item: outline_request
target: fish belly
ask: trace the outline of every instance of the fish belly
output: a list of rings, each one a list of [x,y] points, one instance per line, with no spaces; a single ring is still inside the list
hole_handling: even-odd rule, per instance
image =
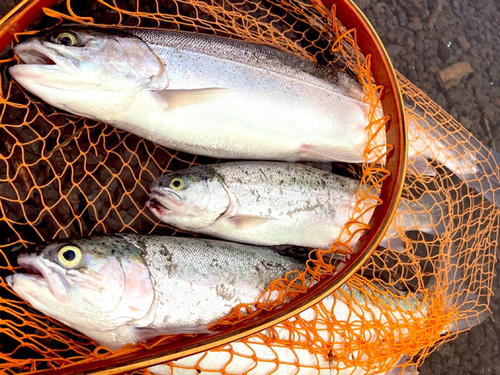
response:
[[[193,51],[164,49],[162,56],[169,73],[169,85],[167,90],[181,90],[183,102],[169,105],[168,100],[162,101],[155,92],[144,91],[132,103],[129,110],[114,121],[125,129],[165,146],[187,152],[225,158],[266,159],[292,161],[297,160],[334,160],[361,163],[366,142],[367,106],[352,93],[351,81],[341,79],[337,85],[304,73],[298,73],[287,66],[273,70],[253,66]],[[190,90],[224,88],[211,97],[201,100],[194,93],[189,100]]]

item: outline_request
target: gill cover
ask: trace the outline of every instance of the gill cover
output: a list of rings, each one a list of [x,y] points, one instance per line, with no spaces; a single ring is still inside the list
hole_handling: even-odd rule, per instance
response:
[[[10,275],[6,280],[18,295],[29,302],[33,307],[90,337],[100,344],[112,349],[121,347],[124,342],[136,342],[135,326],[146,325],[152,319],[154,296],[153,283],[148,269],[142,259],[140,249],[120,237],[110,236],[80,239],[73,241],[52,243],[37,251],[19,255],[18,263],[30,273]]]

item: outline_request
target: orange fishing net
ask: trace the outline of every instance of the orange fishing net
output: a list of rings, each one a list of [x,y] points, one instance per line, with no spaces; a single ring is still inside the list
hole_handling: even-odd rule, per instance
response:
[[[252,374],[334,371],[344,374],[385,373],[396,366],[408,368],[421,362],[436,344],[453,338],[456,333],[476,323],[487,309],[490,295],[497,235],[497,210],[484,197],[493,198],[500,177],[493,157],[452,119],[403,77],[399,77],[406,97],[415,106],[408,113],[428,136],[423,143],[443,157],[435,164],[436,177],[409,173],[403,194],[408,200],[393,220],[396,229],[356,275],[330,297],[298,316],[257,334],[219,348],[169,363],[162,369],[166,372],[188,370],[195,375],[201,371],[230,374]],[[170,150],[104,124],[61,113],[24,92],[4,73],[2,85],[0,132],[0,230],[2,234],[0,266],[0,369],[7,374],[61,368],[71,364],[94,362],[138,350],[131,347],[114,352],[96,346],[87,338],[34,310],[10,291],[3,278],[16,270],[13,249],[46,240],[118,232],[149,233],[175,235],[177,231],[158,222],[145,206],[149,185],[165,172],[217,160]],[[129,2],[99,0],[73,4],[69,0],[57,8],[45,10],[46,17],[39,28],[52,26],[61,19],[82,23],[177,29],[221,35],[271,45],[294,54],[342,69],[357,75],[371,104],[370,124],[366,126],[369,142],[365,153],[368,161],[360,170],[361,181],[357,206],[340,242],[327,251],[313,251],[305,273],[296,272],[270,286],[280,297],[265,298],[250,306],[240,306],[217,326],[234,325],[305,291],[315,282],[332,273],[341,261],[351,253],[350,238],[368,227],[365,212],[382,203],[377,196],[389,171],[374,162],[385,158],[392,146],[376,142],[386,120],[377,118],[378,92],[369,75],[370,60],[359,55],[354,34],[346,31],[326,7],[306,1],[196,1],[138,1]],[[460,159],[456,155],[473,155],[480,170],[458,177],[442,165],[450,154],[449,162]],[[427,228],[408,227],[411,217],[429,216]],[[3,73],[16,57],[3,60]],[[176,338],[168,337],[156,340],[147,347]],[[471,165],[460,165],[468,173]]]

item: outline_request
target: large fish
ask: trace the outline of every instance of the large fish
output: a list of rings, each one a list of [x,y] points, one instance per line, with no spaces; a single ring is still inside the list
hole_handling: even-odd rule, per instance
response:
[[[262,245],[292,245],[328,249],[336,241],[349,239],[346,231],[341,239],[341,230],[352,217],[358,199],[359,181],[298,163],[243,161],[198,166],[169,173],[159,178],[151,185],[150,200],[147,205],[157,218],[180,229],[234,241]],[[399,225],[406,230],[418,230],[439,236],[440,220],[446,210],[444,202],[437,193],[427,193],[417,203],[403,200],[398,208]],[[367,208],[375,202],[366,199],[361,202],[360,212],[366,212],[358,220],[367,223],[373,211]],[[392,226],[388,232],[393,237],[397,231]],[[393,249],[396,242],[394,238],[391,242]]]
[[[18,256],[18,263],[28,272],[7,276],[6,281],[11,288],[35,308],[88,336],[100,344],[112,349],[120,348],[126,344],[141,342],[161,334],[206,332],[206,325],[222,317],[239,303],[253,303],[272,279],[284,276],[288,271],[303,269],[305,265],[278,255],[268,249],[219,241],[184,238],[119,234],[46,244]],[[301,343],[311,337],[318,337],[326,343],[335,343],[334,349],[342,352],[343,346],[350,347],[349,334],[341,330],[346,330],[376,344],[381,325],[394,328],[398,340],[404,341],[412,322],[419,320],[424,324],[429,310],[429,299],[423,299],[421,294],[404,293],[376,283],[369,283],[356,277],[317,305],[306,310],[286,324],[278,326],[250,339],[248,344],[231,344],[237,356],[250,352],[257,362],[272,360],[273,366],[269,371],[277,370],[276,374],[289,374],[291,370],[307,374],[311,367],[328,373],[333,363],[327,356],[316,354]],[[217,372],[227,368],[228,356],[223,351],[191,356],[174,362],[178,374],[191,374],[186,367],[200,366],[204,369]],[[232,363],[232,374],[244,373],[254,366],[243,360]],[[397,363],[405,359],[404,353],[393,353],[392,357],[381,360]],[[271,343],[277,338],[291,343],[287,345]],[[168,368],[155,367],[155,372],[170,373]],[[349,363],[355,355],[363,359],[363,352],[349,355]],[[259,367],[261,373],[267,373],[263,362]],[[453,330],[457,327],[451,324],[442,331]],[[352,374],[353,367],[339,374]],[[471,319],[467,324],[472,325],[480,322]],[[449,273],[455,275],[457,270],[453,266]],[[364,374],[363,368],[359,368],[356,373]],[[200,361],[200,356],[207,356],[206,360]],[[270,334],[270,340],[262,340]],[[300,323],[293,329],[294,322]]]
[[[348,162],[362,162],[367,137],[366,133],[368,106],[362,99],[364,95],[358,82],[346,73],[340,72],[267,46],[212,36],[172,31],[132,30],[121,32],[79,28],[75,26],[31,38],[14,48],[23,63],[10,68],[11,75],[26,89],[57,108],[114,125],[162,145],[186,152],[214,157],[289,161],[302,160],[334,160]],[[409,158],[414,161],[413,167],[423,171],[431,171],[426,159],[433,159],[444,165],[491,200],[499,191],[498,155],[480,144],[467,149],[470,134],[463,130],[450,133],[428,116],[409,120]],[[385,133],[381,132],[375,141],[379,144],[385,143]]]
[[[50,243],[18,256],[18,262],[27,272],[7,276],[6,281],[11,288],[35,308],[90,337],[98,343],[111,349],[121,348],[124,344],[141,342],[159,335],[177,333],[198,333],[207,331],[206,326],[222,317],[238,304],[255,302],[271,280],[284,276],[288,271],[304,269],[304,265],[263,248],[212,240],[122,234]],[[377,346],[384,336],[401,343],[408,339],[413,346],[410,330],[416,330],[416,324],[434,324],[435,318],[427,321],[430,300],[419,293],[406,293],[355,277],[320,303],[288,321],[249,339],[248,344],[230,344],[235,353],[235,358],[223,351],[213,351],[188,357],[174,362],[175,374],[194,374],[204,370],[224,374],[230,367],[233,374],[243,374],[258,365],[259,374],[310,374],[310,369],[328,375],[334,361],[348,369],[338,374],[366,374],[365,368],[352,368],[353,359],[366,359],[363,349],[369,342]],[[465,289],[457,261],[447,269],[449,288],[443,293],[445,310],[457,311],[455,320],[442,326],[443,333],[478,324],[487,316],[487,310],[476,314],[473,310],[485,306],[477,304],[477,295]],[[405,360],[405,353],[392,351],[390,356],[373,359],[393,365]],[[343,353],[353,347],[347,358],[332,359],[322,353],[325,346]],[[171,374],[171,368],[155,367],[156,372]],[[240,356],[250,356],[254,362],[249,362]]]
[[[239,303],[254,303],[272,280],[283,277],[289,271],[304,269],[304,265],[290,258],[279,255],[269,249],[221,241],[170,237],[131,235],[117,235],[56,242],[18,256],[18,263],[30,273],[20,273],[8,276],[6,280],[12,289],[35,308],[90,337],[98,343],[111,349],[120,348],[128,343],[137,343],[162,334],[207,332],[207,326],[226,315]]]
[[[291,374],[304,375],[369,375],[415,375],[415,366],[398,367],[390,371],[375,371],[379,368],[401,365],[410,359],[402,353],[385,353],[385,358],[377,358],[366,368],[370,351],[369,346],[375,343],[381,346],[385,345],[379,342],[385,335],[375,328],[377,323],[393,329],[393,335],[400,337],[401,347],[405,347],[405,338],[411,337],[407,330],[409,322],[425,324],[429,308],[428,301],[422,302],[422,295],[403,293],[391,288],[383,287],[376,283],[360,282],[359,278],[355,277],[356,281],[351,281],[343,285],[335,292],[314,306],[304,311],[291,319],[250,337],[246,340],[233,342],[222,348],[191,355],[168,364],[151,367],[149,371],[155,374],[176,375],[192,375],[198,372],[208,374],[232,374],[287,375]],[[317,349],[324,347],[333,348],[332,352],[346,353],[350,347],[349,359],[326,355]],[[364,347],[356,343],[360,337],[365,339]]]

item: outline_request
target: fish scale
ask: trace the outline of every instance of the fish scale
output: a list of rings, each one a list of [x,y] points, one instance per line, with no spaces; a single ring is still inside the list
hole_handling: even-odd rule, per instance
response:
[[[284,275],[289,271],[296,269],[304,269],[303,265],[288,258],[279,256],[267,249],[220,241],[171,237],[167,241],[164,237],[154,236],[124,235],[123,238],[133,243],[142,250],[142,257],[154,280],[161,280],[162,282],[156,282],[155,318],[150,327],[165,327],[169,325],[177,327],[207,324],[223,317],[232,307],[244,302],[254,302],[262,291],[276,278]],[[197,301],[187,311],[169,307],[174,294],[184,301]]]
[[[284,277],[290,271],[302,271],[306,265],[265,248],[213,240],[125,234],[93,237],[47,243],[18,256],[18,263],[29,273],[19,273],[7,276],[5,280],[14,291],[37,309],[90,337],[98,343],[111,349],[121,348],[128,343],[143,342],[160,335],[169,334],[208,332],[207,326],[228,314],[232,308],[242,303],[248,304],[256,302],[271,281]],[[70,266],[62,262],[60,254],[68,249],[74,254],[81,252],[81,260],[75,265]]]
[[[328,249],[334,242],[350,240],[347,233],[340,237],[342,229],[351,219],[358,201],[359,181],[306,165],[294,163],[247,161],[198,166],[169,173],[156,180],[151,186],[149,207],[159,219],[178,228],[229,240],[262,245],[292,245]],[[403,200],[399,206],[397,223],[405,230],[421,230],[438,236],[440,227],[436,224],[446,208],[441,197],[429,195],[434,199],[422,198],[420,203]],[[181,177],[185,182],[185,188],[177,190],[170,186],[170,180]],[[359,203],[362,212],[375,202],[364,200]],[[370,219],[371,210],[358,219],[366,224]],[[394,236],[398,231],[392,226],[388,232]],[[441,210],[432,210],[433,205]],[[356,241],[358,235],[351,240]]]

